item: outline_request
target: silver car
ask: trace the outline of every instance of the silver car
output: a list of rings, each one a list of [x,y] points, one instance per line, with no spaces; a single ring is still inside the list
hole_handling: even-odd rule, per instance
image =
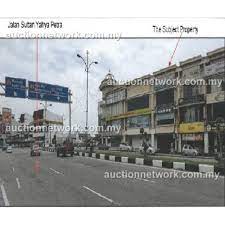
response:
[[[127,151],[132,151],[132,146],[131,146],[126,143],[121,143],[119,147],[121,151],[122,150]]]
[[[190,156],[195,156],[199,155],[199,153],[197,149],[188,144],[185,144],[182,149],[183,155]]]
[[[12,146],[8,145],[10,146],[7,146],[6,153],[12,153]]]

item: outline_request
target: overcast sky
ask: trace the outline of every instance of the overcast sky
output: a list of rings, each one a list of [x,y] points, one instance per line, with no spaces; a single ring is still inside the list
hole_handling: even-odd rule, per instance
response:
[[[116,79],[131,79],[145,75],[166,67],[177,43],[176,39],[132,39],[116,41],[117,40],[39,40],[39,81],[68,87],[73,91],[72,118],[72,124],[85,125],[86,89],[86,76],[82,62],[76,55],[78,53],[84,56],[86,50],[90,50],[90,60],[98,61],[100,64],[92,66],[89,76],[90,91],[89,92],[89,125],[97,125],[97,103],[101,98],[101,94],[98,88],[102,79],[103,80],[109,69]],[[11,77],[24,78],[35,81],[36,79],[36,40],[20,40],[0,39],[0,81],[3,82],[6,75]],[[211,51],[224,45],[224,39],[181,39],[172,63],[175,63],[200,54],[205,55],[207,51]],[[32,114],[36,107],[36,102],[31,100],[0,97],[0,108],[5,107],[11,108],[16,117],[25,112]],[[48,109],[66,117],[65,123],[68,124],[68,105],[64,104],[55,103]]]

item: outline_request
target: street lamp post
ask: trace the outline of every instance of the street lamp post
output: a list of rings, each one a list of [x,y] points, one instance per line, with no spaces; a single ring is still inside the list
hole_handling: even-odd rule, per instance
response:
[[[42,105],[44,108],[44,123],[46,127],[47,125],[46,119],[47,115],[47,108],[50,106],[52,106],[52,104],[47,104],[47,101],[45,101],[45,104],[41,103],[39,104]],[[44,127],[44,150],[46,150],[46,130]]]
[[[89,59],[89,52],[87,49],[86,54],[86,60],[79,54],[77,54],[77,57],[82,59],[83,62],[85,66],[86,76],[87,76],[86,81],[86,126],[85,126],[87,137],[88,135],[88,94],[89,84],[88,82],[89,70],[92,64],[98,64],[98,62],[96,61],[92,61],[90,64]],[[87,143],[86,145],[86,150],[87,148]]]

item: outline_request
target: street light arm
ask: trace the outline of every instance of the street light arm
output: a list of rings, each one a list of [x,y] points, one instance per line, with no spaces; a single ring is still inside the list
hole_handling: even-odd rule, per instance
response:
[[[98,62],[94,61],[90,63],[88,67],[88,71],[89,70],[92,64],[98,64]]]
[[[79,58],[81,58],[83,62],[85,65],[85,71],[86,71],[88,67],[86,62],[83,57],[79,55],[78,59]]]

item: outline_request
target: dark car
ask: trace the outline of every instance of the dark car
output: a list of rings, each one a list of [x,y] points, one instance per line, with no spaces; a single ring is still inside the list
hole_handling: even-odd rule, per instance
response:
[[[61,156],[65,156],[64,157],[68,155],[70,155],[72,158],[74,154],[74,148],[73,144],[71,140],[68,140],[64,142],[63,145],[57,145],[56,147],[57,157]]]
[[[109,146],[108,146],[104,144],[98,144],[97,147],[99,150],[109,150]]]
[[[40,156],[41,154],[41,149],[42,149],[40,145],[36,144],[34,144],[31,149],[30,156]]]

